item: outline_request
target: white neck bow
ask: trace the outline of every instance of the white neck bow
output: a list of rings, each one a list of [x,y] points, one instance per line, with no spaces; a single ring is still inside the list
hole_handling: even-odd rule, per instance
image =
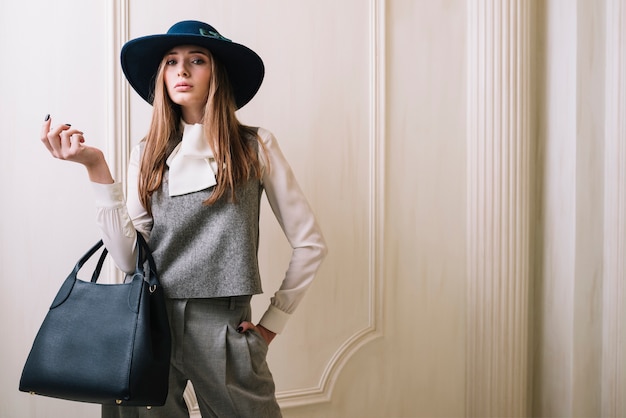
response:
[[[181,122],[184,128],[182,140],[173,151],[168,158],[166,163],[169,167],[169,196],[176,196],[190,193],[206,189],[217,184],[215,174],[216,165],[212,151],[204,134],[204,127],[200,124],[191,125]]]

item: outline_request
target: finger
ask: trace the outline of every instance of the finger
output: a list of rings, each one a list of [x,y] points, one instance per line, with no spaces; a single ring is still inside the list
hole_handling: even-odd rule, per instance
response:
[[[82,132],[74,128],[62,131],[60,135],[61,139],[60,143],[61,145],[61,158],[67,158],[74,155],[78,150],[80,144],[80,140],[78,136],[83,134]]]
[[[242,333],[244,333],[250,330],[254,330],[255,328],[254,324],[251,324],[253,323],[247,321],[243,321],[239,326],[237,329],[237,332]]]
[[[61,131],[59,135],[62,141],[66,141],[64,143],[69,145],[69,139],[71,136],[82,132],[74,128],[69,128]]]
[[[61,141],[62,143],[61,133],[66,131],[70,129],[71,125],[67,124],[63,124],[53,128],[47,133],[46,138],[48,143],[51,148],[51,152],[55,157],[60,158],[62,149]]]
[[[78,152],[81,145],[85,140],[84,139],[83,134],[84,133],[81,132],[73,134],[70,137],[70,145],[69,150],[72,155],[74,155]]]
[[[79,133],[74,134],[69,138],[76,138],[79,144],[80,143],[84,143],[85,141],[84,134],[83,132],[79,132]]]
[[[70,141],[70,137],[78,135],[82,136],[83,132],[77,129],[73,128],[61,131],[60,135],[61,141],[63,145],[68,145],[69,147]]]
[[[71,124],[62,124],[55,127],[51,128],[47,134],[48,137],[52,137],[60,135],[61,132],[66,131],[71,129]]]
[[[40,138],[48,150],[48,151],[52,152],[53,150],[51,146],[47,135],[50,131],[51,122],[52,122],[50,115],[46,115],[46,116],[43,124]]]
[[[47,115],[46,116],[44,122],[42,126],[41,139],[42,139],[46,138],[48,133],[50,130],[50,128],[52,120],[49,114]]]

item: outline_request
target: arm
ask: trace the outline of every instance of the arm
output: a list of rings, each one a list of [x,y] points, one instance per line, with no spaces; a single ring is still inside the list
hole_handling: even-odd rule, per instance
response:
[[[99,149],[85,145],[85,139],[82,132],[66,124],[51,128],[52,122],[48,114],[42,128],[41,140],[53,157],[63,160],[79,163],[85,165],[96,195],[97,221],[103,232],[103,241],[119,268],[125,272],[133,272],[135,267],[135,249],[136,233],[133,221],[146,236],[151,228],[151,219],[136,197],[136,188],[139,160],[138,149],[135,155],[131,155],[131,163],[129,169],[129,185],[134,184],[135,195],[129,201],[128,209],[124,200],[123,191],[120,183],[115,183],[103,154]]]
[[[139,200],[137,186],[140,158],[140,146],[136,146],[131,153],[127,176],[127,201],[124,200],[123,188],[121,183],[107,184],[99,184],[95,182],[92,184],[96,197],[96,220],[103,233],[103,241],[119,268],[126,273],[131,273],[135,270],[136,250],[135,246],[137,230],[148,240],[152,224],[152,219]]]
[[[290,316],[294,312],[314,278],[327,252],[326,244],[313,212],[307,200],[299,186],[291,168],[282,153],[274,136],[269,132],[263,129],[259,129],[259,133],[266,147],[269,160],[269,170],[265,170],[263,177],[263,182],[269,203],[293,250],[291,260],[280,287],[271,299],[270,305],[258,325],[274,333],[280,333],[283,329]],[[265,156],[261,153],[262,161]],[[267,162],[263,160],[266,167]]]

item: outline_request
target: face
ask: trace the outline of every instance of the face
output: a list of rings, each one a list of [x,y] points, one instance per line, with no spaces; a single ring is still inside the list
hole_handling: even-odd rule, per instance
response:
[[[201,118],[207,100],[211,75],[211,56],[208,50],[201,47],[189,45],[176,47],[166,54],[165,58],[164,80],[167,92],[172,101],[181,106],[183,116],[188,123],[200,122],[200,120],[186,120]]]

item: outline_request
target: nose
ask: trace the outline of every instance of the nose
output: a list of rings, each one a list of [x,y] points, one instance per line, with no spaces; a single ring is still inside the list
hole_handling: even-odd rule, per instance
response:
[[[178,71],[178,76],[183,77],[188,77],[189,75],[189,73],[186,66],[184,62],[182,62],[179,64]]]

